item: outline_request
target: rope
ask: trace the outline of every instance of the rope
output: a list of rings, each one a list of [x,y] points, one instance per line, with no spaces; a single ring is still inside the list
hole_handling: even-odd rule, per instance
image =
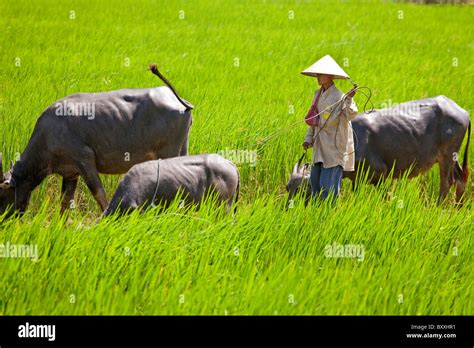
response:
[[[268,141],[293,128],[306,121],[304,119],[293,123],[288,126],[271,133],[261,140],[260,146],[265,146]],[[367,99],[364,105],[364,113],[369,113],[373,111],[373,105],[370,99],[372,95],[370,88],[366,86],[358,86],[354,91],[358,91],[361,89],[366,89],[369,91],[369,95],[361,91],[359,92],[367,98]],[[320,115],[329,109],[343,102],[347,96],[345,93],[342,98],[338,101],[330,105],[318,113],[308,119],[312,119]],[[370,100],[371,105],[371,109],[367,112],[366,107]],[[328,120],[332,115],[335,109],[329,114]],[[325,125],[323,125],[320,129],[316,135],[323,129]]]
[[[303,154],[302,155],[299,159],[297,163],[298,163],[298,167],[300,165],[304,157],[306,160],[306,156],[307,150],[304,150]]]
[[[159,184],[159,178],[160,164],[160,160],[162,159],[158,159],[157,162],[157,177],[155,189],[150,206],[153,208],[156,208],[155,200],[158,192]]]
[[[364,86],[360,88],[365,88],[369,91],[369,95],[367,96],[364,92],[360,91],[360,93],[364,95],[367,99],[365,104],[364,105],[364,113],[370,113],[374,111],[373,104],[371,100],[372,93],[369,87]],[[347,154],[347,156],[348,156],[356,152],[359,146],[359,143],[357,134],[353,129],[351,121],[347,121],[354,135],[355,139],[355,144],[356,144],[353,151]],[[340,124],[341,118],[339,118],[338,124],[334,138],[334,144],[336,148],[336,149],[340,154],[344,154],[344,152],[340,151],[338,148],[336,140],[337,138],[338,129]],[[369,101],[370,101],[371,105],[371,109],[367,112],[366,107]],[[346,96],[345,94],[343,98],[347,97]]]
[[[304,150],[303,154],[301,156],[298,160],[297,162],[297,166],[298,170],[299,170],[301,163],[303,159],[307,160],[307,150]],[[306,172],[307,168],[309,166],[309,163],[306,162],[304,165],[303,170],[303,176]],[[307,163],[308,165],[307,167]]]

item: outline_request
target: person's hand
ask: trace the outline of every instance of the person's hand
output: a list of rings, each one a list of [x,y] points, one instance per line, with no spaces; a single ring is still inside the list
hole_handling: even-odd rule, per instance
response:
[[[307,150],[310,146],[311,145],[307,142],[304,142],[302,146],[303,146],[304,150]]]
[[[347,94],[347,95],[349,98],[353,98],[355,95],[356,91],[358,87],[357,83],[356,85],[355,83],[354,86]]]

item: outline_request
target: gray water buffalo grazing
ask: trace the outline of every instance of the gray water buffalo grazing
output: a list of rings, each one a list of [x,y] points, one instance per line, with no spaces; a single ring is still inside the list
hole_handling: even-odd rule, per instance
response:
[[[135,164],[159,158],[168,158],[187,154],[188,137],[192,119],[191,113],[192,105],[181,99],[171,85],[158,71],[155,65],[151,65],[149,69],[169,86],[138,89],[127,89],[98,93],[81,93],[68,96],[48,107],[39,118],[29,141],[19,160],[0,179],[0,214],[9,206],[13,207],[13,211],[25,212],[31,193],[49,174],[58,174],[63,177],[61,211],[66,210],[73,199],[79,176],[83,178],[98,204],[104,211],[107,206],[106,196],[98,173],[111,174],[124,174]]]
[[[463,195],[469,174],[468,157],[471,129],[470,114],[444,95],[436,97],[407,102],[392,108],[382,109],[356,118],[352,123],[353,129],[356,135],[356,168],[364,163],[368,165],[371,181],[375,183],[387,176],[393,167],[393,174],[396,179],[401,176],[413,165],[412,169],[409,173],[410,178],[417,176],[429,170],[434,164],[438,162],[440,173],[440,189],[438,203],[443,201],[452,185],[456,183],[456,202],[460,202]],[[467,132],[467,137],[462,168],[458,160],[460,147]],[[354,180],[356,172],[346,172],[343,176]]]
[[[237,168],[232,162],[217,154],[200,154],[202,155],[185,156],[145,162],[132,167],[121,181],[108,207],[102,215],[107,216],[117,212],[121,214],[138,209],[144,210],[152,204],[160,204],[168,205],[181,192],[186,203],[198,204],[212,192],[216,193],[219,201],[227,203],[229,207],[238,201],[240,181],[239,172]]]
[[[410,178],[417,176],[429,170],[435,163],[439,163],[440,175],[440,190],[438,204],[443,201],[452,185],[456,183],[456,202],[461,203],[469,174],[468,157],[471,129],[471,124],[468,112],[460,107],[453,101],[444,96],[442,96],[403,103],[391,108],[376,110],[372,113],[359,115],[352,122],[355,145],[355,172],[344,172],[344,177],[355,181],[357,171],[364,167],[368,169],[370,182],[374,184],[387,177],[393,168],[393,178],[399,178],[411,168],[409,174]],[[467,141],[465,145],[462,168],[457,158],[461,145],[467,132]],[[289,185],[290,189],[298,185]]]

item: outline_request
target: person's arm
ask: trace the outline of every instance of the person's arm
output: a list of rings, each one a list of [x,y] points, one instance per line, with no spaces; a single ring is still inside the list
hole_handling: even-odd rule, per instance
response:
[[[303,148],[306,150],[309,147],[313,145],[314,127],[308,126],[308,128],[306,134],[304,138]],[[321,89],[317,89],[314,95],[311,105],[314,103],[320,90]]]
[[[308,127],[308,129],[304,138],[304,141],[303,146],[305,149],[313,145],[313,141],[314,129],[313,127]],[[307,146],[304,145],[307,144]]]
[[[355,119],[358,114],[358,109],[355,103],[351,97],[346,97],[346,98],[344,101],[343,109],[345,112],[346,119],[349,121]]]

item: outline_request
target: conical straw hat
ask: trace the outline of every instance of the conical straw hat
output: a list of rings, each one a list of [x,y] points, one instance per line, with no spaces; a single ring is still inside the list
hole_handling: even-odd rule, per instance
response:
[[[300,73],[309,76],[317,76],[317,74],[326,74],[333,75],[335,79],[348,79],[350,78],[344,71],[331,56],[327,55],[320,59],[312,65]]]

